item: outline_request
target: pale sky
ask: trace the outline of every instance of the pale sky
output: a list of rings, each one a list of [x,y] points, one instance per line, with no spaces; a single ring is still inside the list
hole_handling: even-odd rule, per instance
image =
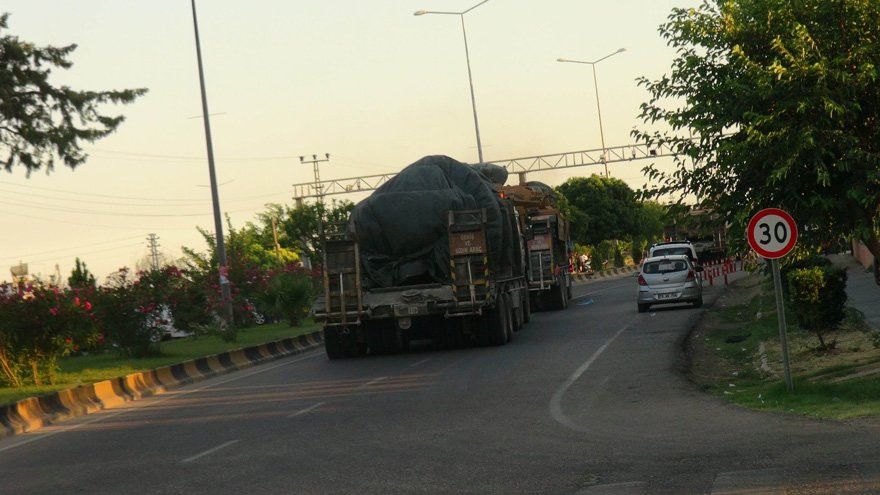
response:
[[[300,164],[298,156],[330,153],[330,161],[321,165],[322,180],[397,171],[425,155],[444,154],[465,162],[478,161],[461,25],[456,15],[412,15],[417,10],[464,11],[479,0],[198,0],[197,7],[213,140],[222,209],[238,228],[270,202],[291,203],[291,184],[313,181],[312,166]],[[5,0],[0,11],[11,13],[8,32],[38,45],[78,44],[70,71],[55,71],[53,83],[91,90],[145,87],[151,91],[131,105],[107,108],[109,114],[123,113],[127,119],[116,133],[86,148],[91,158],[74,171],[61,166],[48,176],[40,171],[27,178],[23,169],[0,173],[0,280],[9,279],[9,267],[22,261],[46,278],[59,266],[65,280],[78,255],[99,278],[148,254],[146,235],[157,233],[163,254],[178,258],[181,245],[205,249],[195,225],[214,230],[190,0]],[[636,117],[648,94],[634,82],[641,75],[655,78],[668,71],[674,54],[656,31],[673,7],[696,6],[697,0],[491,0],[464,16],[484,158],[489,161],[601,148],[591,66],[556,62],[557,57],[593,61],[621,48],[627,50],[597,64],[598,85],[606,147],[631,144],[630,131],[641,124]],[[530,174],[528,178],[557,186],[570,177],[600,173],[599,166]],[[646,182],[640,171],[646,161],[610,165],[611,174],[638,189]],[[358,201],[365,194],[329,197]]]

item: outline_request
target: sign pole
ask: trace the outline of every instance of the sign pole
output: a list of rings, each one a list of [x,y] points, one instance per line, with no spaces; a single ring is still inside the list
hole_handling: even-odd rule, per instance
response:
[[[786,385],[788,392],[793,392],[793,385],[790,368],[789,359],[786,324],[781,279],[778,259],[770,259],[771,263],[774,282],[778,321],[783,362]]]

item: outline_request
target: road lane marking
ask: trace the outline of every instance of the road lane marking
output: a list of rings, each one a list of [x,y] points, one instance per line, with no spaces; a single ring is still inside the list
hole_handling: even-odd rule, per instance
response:
[[[312,411],[326,404],[326,402],[319,402],[307,408],[298,411],[287,416],[289,418],[294,418]]]
[[[423,364],[428,361],[432,359],[431,358],[427,358],[411,364],[410,363],[409,367],[414,367]]]
[[[190,462],[211,454],[236,443],[240,440],[231,440],[213,448],[207,450],[195,455],[181,461],[181,463],[188,463]]]
[[[364,384],[360,387],[364,388],[382,381],[388,378],[387,376],[382,376],[384,377],[379,377]]]
[[[641,481],[634,482],[626,482],[594,485],[575,492],[575,495],[628,495],[636,493],[646,493],[646,483]]]
[[[316,349],[308,355],[286,362],[270,366],[264,364],[265,368],[239,375],[235,371],[232,377],[194,389],[178,392],[148,402],[144,401],[134,401],[126,404],[131,406],[122,410],[110,413],[97,412],[94,418],[69,426],[60,426],[55,430],[44,433],[31,432],[25,435],[36,435],[22,439],[4,447],[0,447],[0,452],[13,449],[22,446],[85,426],[118,416],[136,410],[140,410],[169,400],[187,395],[243,378],[251,376],[280,367],[325,355]]]
[[[585,306],[590,305],[594,303],[594,300],[592,299],[590,299],[582,303],[579,303],[579,306]]]
[[[560,386],[554,394],[550,402],[550,408],[551,414],[556,421],[566,427],[579,432],[587,432],[586,429],[576,424],[567,417],[562,410],[561,402],[562,398],[567,391],[614,341],[620,335],[628,328],[629,323],[619,330],[598,349]]]

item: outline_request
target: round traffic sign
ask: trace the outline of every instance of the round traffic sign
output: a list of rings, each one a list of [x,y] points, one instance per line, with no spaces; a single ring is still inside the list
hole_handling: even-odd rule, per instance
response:
[[[796,223],[788,213],[776,208],[768,208],[760,211],[751,218],[747,228],[747,238],[752,249],[760,256],[769,259],[774,259],[782,257],[789,253],[795,246],[798,234]]]

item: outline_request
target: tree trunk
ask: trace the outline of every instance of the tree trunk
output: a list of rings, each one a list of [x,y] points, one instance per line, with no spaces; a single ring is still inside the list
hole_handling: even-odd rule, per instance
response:
[[[873,255],[874,257],[873,272],[875,281],[880,286],[880,238],[878,238],[877,231],[871,228],[868,238],[865,241],[866,246]]]
[[[34,384],[38,386],[42,385],[42,383],[39,372],[38,361],[37,359],[31,359],[30,362],[33,374]]]
[[[17,388],[22,386],[21,378],[15,366],[10,363],[9,357],[4,348],[0,347],[0,367],[2,367],[3,372],[9,380],[11,385]]]

